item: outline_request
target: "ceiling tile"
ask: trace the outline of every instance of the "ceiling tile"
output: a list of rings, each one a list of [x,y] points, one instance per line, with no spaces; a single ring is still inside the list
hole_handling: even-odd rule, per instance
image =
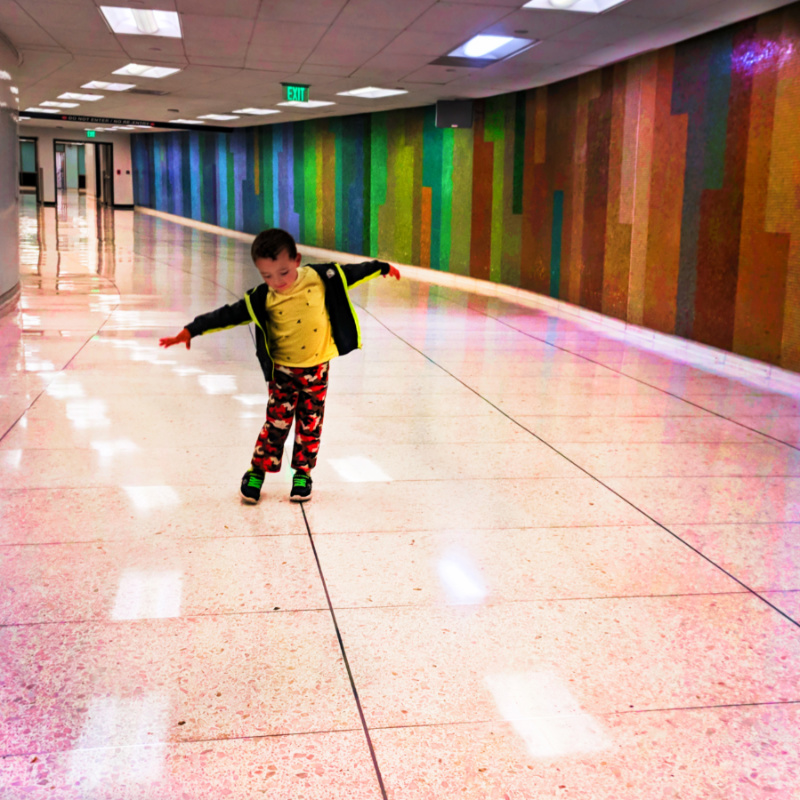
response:
[[[236,68],[245,66],[245,56],[244,51],[237,55],[232,54],[226,55],[221,55],[218,53],[209,53],[208,49],[205,50],[206,55],[203,54],[204,51],[198,47],[195,51],[189,54],[189,63],[198,66],[212,66]]]
[[[318,44],[318,48],[332,47],[337,48],[345,48],[355,51],[365,52],[376,49],[381,50],[396,38],[396,32],[391,30],[376,29],[342,25],[338,23],[329,28]],[[353,46],[355,42],[359,43],[357,47]]]
[[[26,26],[34,24],[31,18],[15,0],[0,0],[0,26],[4,31],[6,26],[11,25]]]
[[[404,0],[400,2],[396,0],[350,0],[336,21],[336,25],[341,24],[366,28],[380,28],[399,31],[404,29],[435,4],[436,0]]]
[[[22,50],[31,47],[39,48],[56,47],[63,50],[62,46],[50,35],[36,24],[24,25],[0,24],[0,28],[3,32],[16,48]]]
[[[259,20],[254,26],[250,48],[250,52],[261,47],[264,59],[277,60],[269,53],[274,47],[284,52],[309,52],[318,43],[328,30],[329,26],[324,24],[306,22],[298,23],[291,23]]]
[[[351,68],[345,66],[308,64],[301,67],[297,73],[298,77],[302,77],[307,79],[311,79],[317,77],[348,77],[352,72]]]
[[[461,41],[479,33],[484,29],[497,22],[509,13],[507,8],[495,6],[443,3],[438,3],[414,22],[409,28],[409,32],[445,33],[452,37]]]
[[[210,16],[194,14],[181,14],[181,22],[186,43],[201,40],[207,42],[219,41],[227,45],[232,42],[240,43],[248,41],[253,31],[254,24],[253,20],[220,16]]]
[[[307,60],[308,64],[348,65],[358,67],[385,48],[396,36],[394,31],[379,29],[371,29],[337,26],[332,27],[317,45]],[[358,47],[353,47],[353,42],[360,42]]]
[[[555,41],[578,42],[595,43],[598,47],[618,42],[621,38],[628,39],[653,30],[658,26],[663,25],[663,21],[651,18],[616,17],[611,15],[600,15],[584,21],[580,24],[552,37]]]
[[[493,35],[526,35],[538,39],[545,39],[581,24],[585,21],[586,16],[572,12],[560,12],[537,9],[521,9],[508,15],[498,22],[485,29],[482,33]],[[526,31],[526,34],[518,34],[517,31]]]
[[[261,5],[258,17],[262,20],[267,20],[302,23],[311,22],[328,25],[335,20],[346,4],[348,0],[304,0],[300,3],[295,0],[266,0]]]
[[[470,75],[469,71],[462,68],[445,67],[436,65],[426,65],[425,67],[410,74],[404,78],[404,83],[411,85],[417,83],[444,85],[450,83],[457,78],[466,75]]]
[[[435,33],[429,33],[418,31],[407,31],[400,34],[384,49],[383,53],[398,55],[422,55],[434,58],[445,54],[456,47],[463,41],[463,37],[458,35]]]
[[[363,64],[353,75],[354,79],[392,78],[396,80],[427,65],[430,60],[430,56],[420,55],[402,55],[383,52]]]
[[[141,8],[143,4],[142,0],[111,0],[111,3],[106,0],[97,0],[96,5],[111,5],[123,7],[137,8]],[[175,0],[158,0],[153,5],[160,10],[174,11],[177,10]],[[93,5],[92,0],[88,0],[88,5]],[[67,0],[67,2],[75,2],[80,0]],[[63,0],[53,0],[56,2],[63,2]],[[28,0],[20,0],[25,3]]]
[[[77,28],[93,31],[111,33],[103,17],[98,8],[92,2],[73,2],[63,3],[46,0],[19,0],[19,4],[32,19],[46,30],[50,31],[54,29],[71,30]]]
[[[220,15],[224,10],[224,16],[230,18],[234,17],[252,19],[256,17],[261,4],[260,0],[224,0],[223,4],[218,0],[176,0],[177,10],[183,13],[187,13],[214,16]],[[159,7],[161,7],[161,0],[159,0]],[[117,0],[113,2],[118,5]]]
[[[719,2],[719,0],[631,0],[615,12],[613,16],[629,16],[652,17],[663,19],[677,19]]]
[[[653,32],[605,47],[598,47],[588,52],[569,60],[584,67],[611,64],[631,56],[670,45],[680,41],[683,36],[697,35],[706,32],[709,28],[708,23],[695,23],[693,33],[687,33],[686,24],[669,24],[661,26]]]
[[[552,65],[569,61],[599,49],[599,44],[588,42],[564,42],[549,40],[540,43],[525,52],[494,67],[488,67],[487,71],[505,69],[513,72],[524,69],[527,64],[543,65]]]
[[[17,81],[20,87],[26,87],[30,88],[38,84],[37,90],[49,96],[57,80],[56,76],[59,69],[73,61],[73,57],[69,53],[38,50],[25,51],[23,67],[19,72]],[[40,99],[49,99],[43,95]]]
[[[174,65],[178,63],[185,63],[184,40],[161,37],[139,36],[125,36],[120,40],[125,52],[131,61],[138,63],[146,63]],[[124,66],[126,62],[119,66]]]
[[[247,56],[245,60],[245,69],[252,70],[279,71],[284,69],[290,72],[297,71],[302,65],[303,57],[280,57],[280,54],[270,53],[262,59],[260,53],[253,54],[252,50]],[[277,56],[279,60],[266,60]]]
[[[791,4],[792,0],[723,0],[723,2],[716,1],[713,5],[708,5],[700,10],[687,15],[686,22],[705,21],[712,22],[716,25],[723,24],[729,24]]]

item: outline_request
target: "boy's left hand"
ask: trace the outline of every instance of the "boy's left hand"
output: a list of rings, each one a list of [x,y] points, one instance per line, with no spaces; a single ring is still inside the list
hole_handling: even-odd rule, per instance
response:
[[[388,273],[381,276],[385,278],[391,276],[398,280],[401,278],[400,273],[398,269],[394,266],[390,264]]]

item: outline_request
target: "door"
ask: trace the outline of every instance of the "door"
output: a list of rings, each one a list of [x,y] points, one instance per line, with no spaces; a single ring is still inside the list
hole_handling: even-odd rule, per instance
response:
[[[114,202],[113,193],[113,152],[112,145],[108,143],[95,143],[96,165],[96,193],[98,203],[109,206],[113,206]]]

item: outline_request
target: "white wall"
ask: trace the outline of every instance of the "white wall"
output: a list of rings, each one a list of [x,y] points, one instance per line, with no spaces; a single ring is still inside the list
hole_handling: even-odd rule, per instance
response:
[[[43,171],[42,200],[47,203],[55,203],[54,153],[53,144],[55,139],[85,143],[108,142],[113,144],[114,176],[114,199],[116,205],[133,205],[133,195],[130,136],[123,133],[109,133],[99,132],[94,139],[88,139],[83,128],[77,128],[37,125],[23,122],[19,125],[21,135],[38,138],[38,150],[39,166]],[[87,161],[87,184],[89,166]]]
[[[16,113],[18,106],[16,95],[11,91],[17,69],[18,61],[16,54],[0,40],[0,311],[9,309],[9,304],[17,294],[19,283],[19,146]]]

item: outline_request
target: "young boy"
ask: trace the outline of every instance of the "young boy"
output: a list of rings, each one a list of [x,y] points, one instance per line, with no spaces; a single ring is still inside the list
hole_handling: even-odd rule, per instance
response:
[[[246,293],[244,299],[197,317],[174,337],[160,338],[160,346],[167,347],[183,342],[188,350],[192,337],[244,324],[255,323],[256,353],[269,387],[269,398],[265,423],[257,441],[250,468],[243,476],[240,490],[243,501],[258,503],[265,472],[279,472],[285,441],[294,418],[295,437],[291,466],[295,470],[290,498],[294,503],[310,500],[312,484],[310,473],[315,465],[320,442],[330,359],[361,347],[360,331],[356,314],[348,295],[348,288],[380,275],[400,278],[399,270],[389,264],[376,261],[341,266],[337,263],[301,266],[294,238],[281,228],[261,231],[252,244],[251,255],[264,283]]]

